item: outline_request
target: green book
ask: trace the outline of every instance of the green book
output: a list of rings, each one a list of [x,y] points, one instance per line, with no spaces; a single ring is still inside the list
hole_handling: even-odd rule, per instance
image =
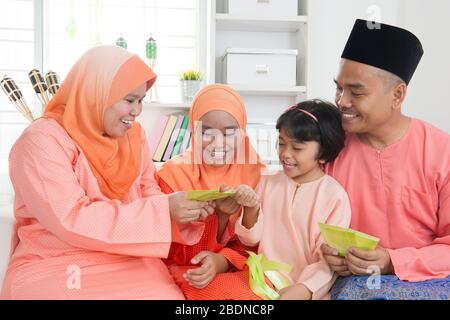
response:
[[[183,140],[186,130],[189,124],[189,116],[185,116],[181,126],[179,132],[173,151],[171,157],[173,157],[179,154],[180,150]]]
[[[203,201],[209,201],[223,199],[234,195],[236,193],[232,191],[230,191],[222,192],[218,190],[192,190],[187,192],[187,196],[188,200]]]
[[[370,235],[357,231],[348,228],[344,228],[321,223],[319,223],[319,227],[322,235],[326,241],[328,245],[338,250],[340,256],[345,256],[349,248],[353,247],[359,249],[370,251],[374,250],[378,244],[379,239]]]

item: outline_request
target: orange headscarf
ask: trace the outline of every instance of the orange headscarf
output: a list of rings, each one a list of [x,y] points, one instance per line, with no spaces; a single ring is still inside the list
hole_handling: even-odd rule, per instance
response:
[[[90,167],[96,177],[102,192],[111,199],[122,199],[129,189],[139,173],[141,162],[141,129],[139,124],[135,122],[125,136],[117,138],[104,136],[104,114],[106,109],[146,82],[148,90],[156,80],[156,75],[138,56],[118,47],[110,46],[101,46],[89,50],[77,61],[68,74],[57,93],[49,103],[42,117],[55,119],[68,133],[73,140],[80,146],[89,162]]]
[[[158,173],[159,178],[169,185],[173,191],[183,191],[199,189],[218,189],[221,184],[225,184],[229,186],[236,186],[240,184],[246,184],[255,188],[260,178],[261,170],[264,166],[256,152],[251,145],[246,132],[246,125],[247,121],[244,103],[240,95],[230,87],[222,84],[213,84],[205,87],[199,91],[194,100],[190,112],[190,127],[192,134],[191,147],[185,153],[166,162]],[[196,142],[194,138],[196,134],[194,123],[207,113],[214,110],[221,110],[226,112],[233,116],[238,123],[243,135],[238,154],[244,154],[245,158],[238,162],[220,167],[215,167],[203,164],[198,160],[202,158],[196,147]]]

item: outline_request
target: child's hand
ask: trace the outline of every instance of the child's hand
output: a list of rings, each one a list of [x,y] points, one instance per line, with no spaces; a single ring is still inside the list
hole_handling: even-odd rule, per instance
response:
[[[240,207],[240,203],[239,205],[234,198],[235,197],[229,197],[224,199],[218,200],[215,201],[216,205],[216,210],[220,213],[228,215],[231,215],[237,212]],[[221,185],[219,189],[221,192],[228,191],[232,190],[233,189],[225,185]]]
[[[320,247],[324,258],[325,260],[328,264],[331,270],[337,273],[338,275],[343,276],[348,276],[352,274],[348,267],[347,262],[345,257],[342,257],[338,255],[338,250],[324,243]]]
[[[279,300],[309,300],[313,297],[311,292],[305,285],[301,284],[297,284],[285,288],[280,291],[280,296]]]
[[[259,198],[257,194],[250,186],[246,185],[241,185],[237,187],[235,196],[234,197],[237,203],[245,207],[249,207],[251,208],[259,206],[260,200],[259,202]]]
[[[228,261],[223,255],[219,254],[209,251],[202,251],[192,258],[191,263],[196,264],[201,263],[201,267],[194,269],[189,269],[183,276],[190,285],[196,288],[201,289],[206,287],[214,278],[218,273],[223,273],[229,270],[229,266]]]

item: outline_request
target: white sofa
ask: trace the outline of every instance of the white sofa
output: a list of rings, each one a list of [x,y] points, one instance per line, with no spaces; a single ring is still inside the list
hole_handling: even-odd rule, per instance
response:
[[[13,205],[0,205],[0,289],[1,289],[3,281],[4,274],[6,270],[9,261],[10,249],[12,233],[14,225],[13,210]]]

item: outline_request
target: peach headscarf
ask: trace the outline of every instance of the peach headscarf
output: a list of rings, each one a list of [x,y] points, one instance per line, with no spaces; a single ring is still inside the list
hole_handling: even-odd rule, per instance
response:
[[[129,189],[139,173],[141,162],[141,129],[139,124],[135,122],[125,136],[117,138],[105,137],[103,120],[106,109],[146,82],[148,90],[156,80],[156,75],[138,56],[118,47],[110,46],[101,46],[89,50],[77,61],[68,74],[57,93],[48,105],[42,117],[55,119],[67,132],[83,151],[103,193],[111,199],[122,199]]]
[[[163,180],[174,191],[182,191],[200,189],[217,189],[222,183],[231,186],[236,186],[240,184],[246,184],[254,188],[260,180],[261,170],[264,166],[256,152],[251,145],[246,132],[246,125],[247,121],[244,103],[240,95],[230,87],[222,84],[213,84],[205,87],[199,91],[194,100],[189,114],[190,120],[190,127],[192,134],[191,147],[185,153],[166,162],[158,173],[159,178]],[[234,117],[243,132],[242,141],[238,153],[245,155],[245,159],[241,161],[221,167],[217,167],[209,166],[198,161],[199,158],[198,151],[195,144],[195,132],[194,123],[207,113],[214,110],[220,110],[225,111]]]

